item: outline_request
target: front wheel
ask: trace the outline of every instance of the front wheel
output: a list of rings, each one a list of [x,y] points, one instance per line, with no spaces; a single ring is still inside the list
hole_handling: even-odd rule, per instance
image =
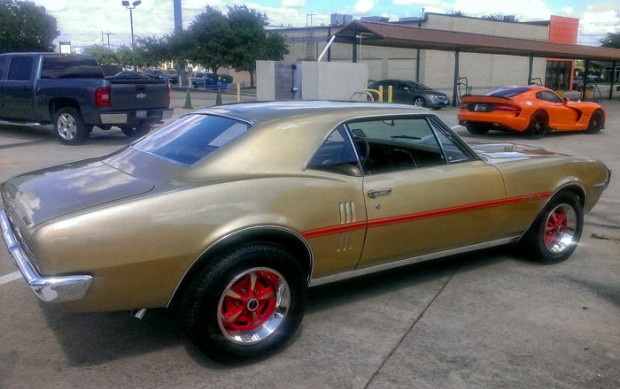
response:
[[[181,318],[188,336],[211,358],[224,361],[254,358],[263,356],[277,350],[289,341],[301,324],[305,306],[307,284],[303,272],[295,258],[279,246],[268,244],[252,244],[235,249],[220,257],[203,269],[191,283],[183,297],[181,305]]]
[[[551,199],[538,216],[534,223],[524,237],[522,241],[524,248],[538,260],[543,263],[557,263],[566,260],[575,250],[579,242],[583,228],[583,209],[578,197],[574,193],[565,192],[557,195]]]
[[[603,115],[602,111],[598,110],[594,111],[591,117],[587,131],[588,133],[595,134],[600,133],[601,130],[603,125]]]
[[[421,107],[425,107],[426,105],[426,101],[421,97],[416,97],[413,101],[413,105],[416,106]]]
[[[79,145],[84,143],[88,139],[90,132],[90,128],[86,126],[79,111],[77,109],[70,107],[64,107],[57,111],[54,116],[54,131],[55,135],[60,142],[67,145]]]

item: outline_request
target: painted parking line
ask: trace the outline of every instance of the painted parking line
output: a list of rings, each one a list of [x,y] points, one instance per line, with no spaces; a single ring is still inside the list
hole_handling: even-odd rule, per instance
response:
[[[21,273],[18,271],[2,276],[0,276],[0,285],[3,285],[16,280],[22,278]]]

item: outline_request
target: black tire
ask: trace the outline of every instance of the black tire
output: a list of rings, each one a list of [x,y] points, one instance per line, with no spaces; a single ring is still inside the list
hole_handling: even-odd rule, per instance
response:
[[[181,318],[186,332],[192,341],[210,357],[216,360],[225,361],[256,358],[272,353],[286,344],[297,331],[303,319],[307,290],[307,281],[299,264],[293,256],[279,246],[268,244],[250,244],[233,250],[217,258],[198,273],[190,284],[181,301]],[[254,287],[248,287],[254,278]],[[228,314],[229,320],[223,319]]]
[[[127,137],[135,139],[139,138],[149,133],[152,127],[151,125],[147,123],[143,123],[135,127],[121,126],[121,130]]]
[[[532,255],[533,259],[546,264],[558,263],[567,259],[575,250],[580,240],[583,229],[584,218],[583,209],[578,197],[574,194],[569,192],[562,192],[553,197],[543,209],[521,241],[528,254]]]
[[[486,135],[489,131],[489,129],[485,127],[483,127],[476,125],[467,125],[466,128],[471,134],[480,135]]]
[[[80,113],[77,109],[70,107],[64,107],[55,112],[54,119],[54,134],[60,142],[66,145],[81,145],[87,140],[90,134],[91,128],[86,126]]]
[[[426,107],[426,102],[424,98],[420,96],[419,96],[415,98],[414,97],[413,104],[415,106],[422,107]]]
[[[530,137],[535,139],[539,139],[543,137],[547,133],[548,127],[548,119],[546,113],[542,111],[536,111],[530,119],[530,123],[527,132]]]
[[[588,133],[593,134],[599,134],[603,126],[603,120],[604,116],[602,111],[599,110],[595,110],[597,111],[594,111],[591,117],[587,131]]]

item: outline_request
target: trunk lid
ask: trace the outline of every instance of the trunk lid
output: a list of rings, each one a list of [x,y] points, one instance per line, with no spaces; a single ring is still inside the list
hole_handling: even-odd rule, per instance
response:
[[[21,175],[13,178],[4,183],[1,188],[7,208],[11,207],[20,220],[24,222],[27,227],[31,228],[47,220],[79,210],[147,192],[153,189],[153,184],[122,172],[100,161],[87,160],[82,162],[71,163]]]

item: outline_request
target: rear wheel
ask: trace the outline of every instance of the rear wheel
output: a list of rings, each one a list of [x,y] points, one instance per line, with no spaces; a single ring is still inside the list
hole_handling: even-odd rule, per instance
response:
[[[583,228],[583,209],[578,197],[574,193],[564,192],[553,197],[538,216],[536,220],[524,237],[522,243],[527,250],[531,254],[539,261],[545,263],[557,263],[565,260],[574,252],[579,242]]]
[[[211,358],[219,360],[226,360],[254,358],[268,354],[283,346],[296,332],[302,321],[306,296],[306,282],[303,272],[294,257],[279,246],[267,244],[251,244],[234,250],[218,258],[199,273],[189,286],[181,304],[181,317],[188,336]]]
[[[135,127],[130,127],[124,126],[120,127],[122,132],[128,137],[133,138],[139,138],[147,134],[151,129],[151,125],[147,123],[143,123]]]
[[[588,133],[595,134],[600,133],[601,130],[603,125],[603,112],[599,110],[595,110],[597,111],[594,111],[591,117],[587,131]]]
[[[79,111],[77,109],[70,107],[64,107],[57,111],[54,116],[54,131],[55,135],[60,142],[67,145],[79,145],[84,143],[88,139],[90,132],[90,128],[86,126]]]
[[[541,138],[547,133],[548,127],[548,122],[547,115],[541,111],[537,111],[531,117],[529,126],[527,131],[530,136],[535,139]]]
[[[469,133],[470,132],[471,134],[480,135],[484,135],[488,133],[489,131],[489,129],[478,125],[467,125],[466,127]]]

